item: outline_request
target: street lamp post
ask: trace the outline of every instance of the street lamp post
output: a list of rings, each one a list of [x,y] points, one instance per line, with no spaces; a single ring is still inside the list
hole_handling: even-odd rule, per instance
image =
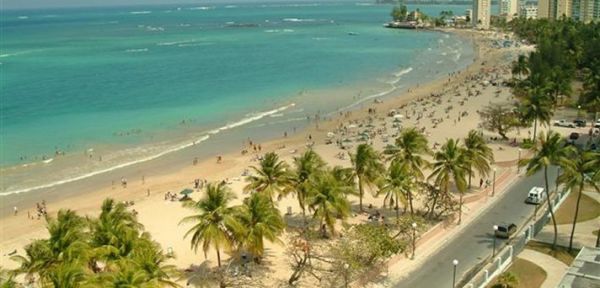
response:
[[[414,221],[412,224],[413,235],[412,240],[412,254],[411,259],[413,259],[415,258],[416,240],[416,229],[417,225]]]
[[[493,237],[493,252],[492,257],[495,257],[496,249],[496,236],[495,234],[498,229],[498,227],[499,226],[495,225],[493,227],[494,232]]]
[[[578,107],[577,114],[577,118],[580,118],[580,113],[581,105],[578,105],[577,109]]]
[[[452,262],[453,266],[453,281],[452,288],[455,288],[456,286],[456,270],[457,266],[459,263],[460,262],[456,259],[455,258]]]
[[[343,267],[344,267],[344,287],[346,288],[350,287],[347,285],[349,284],[348,277],[349,264],[347,263],[345,263]]]
[[[497,168],[493,168],[493,175],[492,192],[492,198],[495,194],[495,191],[496,177]]]

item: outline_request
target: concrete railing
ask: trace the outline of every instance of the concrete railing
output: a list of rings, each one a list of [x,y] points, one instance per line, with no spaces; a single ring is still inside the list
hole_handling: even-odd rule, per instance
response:
[[[523,241],[515,253],[514,245],[508,245],[500,250],[497,257],[494,257],[492,261],[480,268],[478,272],[472,274],[473,276],[460,282],[464,283],[468,281],[464,288],[480,288],[485,287],[496,277],[508,268],[512,262],[515,254],[518,254],[524,247],[527,242],[537,235],[536,226],[544,226],[548,221],[548,207],[546,207],[540,212],[541,216],[537,220],[533,218],[533,214],[517,234]],[[556,211],[562,204],[571,192],[570,190],[565,190],[561,193],[554,193],[553,196],[556,196],[552,199],[553,205],[553,210]],[[482,262],[490,261],[487,259]],[[501,257],[507,255],[507,257]]]

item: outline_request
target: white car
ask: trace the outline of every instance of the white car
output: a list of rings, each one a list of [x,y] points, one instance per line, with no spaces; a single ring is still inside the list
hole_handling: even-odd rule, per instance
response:
[[[563,120],[558,120],[554,121],[554,126],[565,127],[571,128],[575,128],[576,127],[575,123],[567,121],[568,120],[561,119]]]
[[[600,119],[597,119],[597,120],[594,125],[595,128],[600,128]]]

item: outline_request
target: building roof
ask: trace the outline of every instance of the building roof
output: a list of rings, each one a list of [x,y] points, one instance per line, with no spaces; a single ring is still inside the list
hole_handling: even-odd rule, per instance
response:
[[[558,287],[563,288],[571,287],[572,288],[600,288],[600,248],[583,247],[563,277]]]

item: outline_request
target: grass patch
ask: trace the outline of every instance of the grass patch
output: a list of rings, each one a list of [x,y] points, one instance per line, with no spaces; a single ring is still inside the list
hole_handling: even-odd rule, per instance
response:
[[[569,267],[573,261],[578,254],[579,250],[574,248],[570,254],[567,249],[569,248],[557,245],[554,251],[552,249],[552,244],[549,244],[532,240],[527,243],[526,248],[534,250],[551,256],[564,263]]]
[[[515,275],[518,280],[518,284],[515,288],[539,288],[545,280],[547,276],[547,274],[543,269],[532,262],[520,258],[516,258],[515,260],[506,272],[509,272]],[[491,282],[492,284],[487,286],[488,288],[493,287],[499,283],[497,278]]]
[[[565,200],[556,213],[556,220],[558,225],[565,224],[572,224],[573,218],[574,216],[578,192],[573,191]],[[600,216],[600,204],[592,198],[584,194],[583,194],[581,198],[578,219],[578,223],[594,219]]]

